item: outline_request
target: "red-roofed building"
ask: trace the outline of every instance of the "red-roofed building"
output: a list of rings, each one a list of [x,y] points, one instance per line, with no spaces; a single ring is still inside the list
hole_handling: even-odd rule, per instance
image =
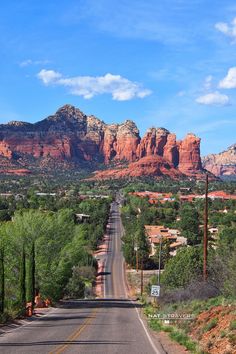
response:
[[[150,204],[156,204],[160,203],[171,202],[175,201],[175,198],[174,198],[172,193],[163,193],[155,192],[146,191],[142,192],[131,192],[128,194],[133,195],[143,198],[148,198]]]

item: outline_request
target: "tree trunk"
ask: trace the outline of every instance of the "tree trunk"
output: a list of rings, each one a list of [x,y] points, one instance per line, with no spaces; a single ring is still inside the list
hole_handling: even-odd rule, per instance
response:
[[[5,282],[4,265],[4,250],[3,247],[0,251],[0,313],[2,313],[4,312],[5,294]]]

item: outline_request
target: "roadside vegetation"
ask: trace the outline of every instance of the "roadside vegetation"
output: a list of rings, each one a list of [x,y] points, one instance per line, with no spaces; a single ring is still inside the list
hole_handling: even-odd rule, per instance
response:
[[[53,303],[65,297],[76,298],[93,295],[92,289],[95,279],[97,267],[97,263],[93,253],[104,234],[109,214],[111,198],[97,199],[80,198],[78,187],[74,186],[64,193],[53,195],[36,195],[37,190],[30,188],[26,194],[17,192],[21,195],[17,197],[15,193],[0,200],[0,210],[5,212],[5,216],[1,218],[0,229],[0,323],[11,317],[12,318],[25,313],[27,303],[34,303],[35,295],[40,294],[42,300],[48,299]],[[83,222],[77,218],[77,214],[89,215]]]
[[[190,320],[178,320],[169,319],[167,324],[165,320],[155,318],[149,319],[150,325],[154,330],[162,330],[170,333],[170,337],[183,345],[193,353],[215,353],[218,347],[220,353],[228,354],[236,351],[236,332],[235,328],[236,312],[236,200],[209,200],[209,227],[217,229],[217,235],[209,234],[208,257],[208,277],[206,282],[203,281],[203,246],[204,200],[198,199],[192,202],[188,201],[183,202],[180,198],[180,186],[165,185],[165,188],[159,189],[159,184],[138,184],[124,188],[124,204],[122,210],[122,218],[125,229],[124,244],[124,253],[127,263],[131,269],[135,267],[135,253],[134,245],[138,245],[137,231],[143,229],[144,225],[162,225],[166,228],[173,228],[179,230],[180,234],[187,239],[187,245],[181,247],[177,250],[176,255],[171,255],[168,240],[162,242],[161,257],[161,275],[160,280],[161,290],[159,299],[155,304],[150,296],[151,285],[156,285],[159,262],[159,247],[157,243],[155,255],[150,256],[150,245],[147,244],[145,251],[149,253],[149,257],[143,258],[143,270],[152,269],[154,275],[150,275],[142,299],[147,305],[146,314],[174,314],[189,313],[195,317]],[[153,191],[171,192],[175,200],[151,204],[147,197],[140,197],[132,194],[132,192]],[[223,190],[227,192],[236,194],[236,186],[235,182],[225,183],[214,182],[210,184],[210,190]],[[186,193],[204,193],[204,183],[193,184],[187,183]],[[129,272],[128,277],[138,290],[140,287],[140,273]],[[138,257],[142,258],[142,252]]]

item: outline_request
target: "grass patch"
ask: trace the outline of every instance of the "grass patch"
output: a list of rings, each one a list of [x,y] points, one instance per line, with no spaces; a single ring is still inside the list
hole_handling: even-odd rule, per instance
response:
[[[218,318],[213,318],[207,325],[203,327],[203,332],[207,332],[216,327],[218,323]]]
[[[231,345],[234,346],[236,345],[236,334],[230,333],[229,335],[228,333],[228,338]]]
[[[229,327],[230,330],[236,330],[236,320],[232,320]]]
[[[151,320],[149,323],[151,329],[155,330],[156,331],[163,331],[169,333],[170,338],[183,346],[190,351],[195,354],[201,353],[203,352],[199,351],[197,343],[192,340],[189,336],[182,331],[177,328],[173,326],[168,326],[164,325],[161,321],[157,320]]]
[[[220,338],[222,338],[226,337],[227,334],[226,331],[222,330],[220,333]]]
[[[186,347],[189,351],[196,352],[197,348],[197,344],[190,339],[186,334],[177,330],[175,330],[170,333],[170,338],[173,340]]]

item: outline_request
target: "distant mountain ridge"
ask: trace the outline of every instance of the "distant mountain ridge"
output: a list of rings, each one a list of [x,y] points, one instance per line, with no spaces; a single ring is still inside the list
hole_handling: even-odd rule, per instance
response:
[[[206,156],[202,158],[204,168],[206,169],[217,176],[236,176],[236,144],[233,144],[226,150],[218,154],[211,154]]]
[[[107,124],[92,115],[88,116],[72,105],[64,105],[54,114],[34,124],[15,121],[0,125],[0,166],[1,170],[17,167],[27,168],[31,170],[48,168],[59,169],[63,168],[76,169],[82,169],[85,162],[90,164],[94,170],[105,164],[108,167],[115,164],[119,165],[141,161],[141,159],[149,157],[148,164],[154,166],[156,162],[159,167],[158,171],[170,171],[169,176],[173,175],[197,177],[203,173],[200,152],[200,138],[191,133],[181,141],[176,141],[176,135],[163,128],[150,128],[141,139],[137,125],[132,121],[128,120],[121,124]],[[150,162],[153,156],[158,158]]]

